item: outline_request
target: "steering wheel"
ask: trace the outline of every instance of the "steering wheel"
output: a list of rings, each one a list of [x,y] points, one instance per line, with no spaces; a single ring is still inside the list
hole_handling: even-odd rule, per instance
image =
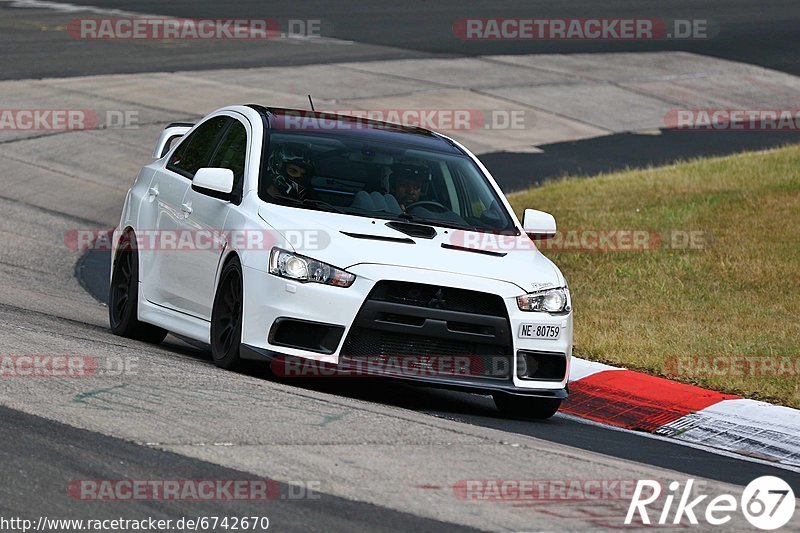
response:
[[[416,207],[422,207],[426,208],[433,207],[433,211],[439,213],[444,213],[452,210],[440,203],[433,201],[418,201],[413,203],[406,206],[406,211]]]

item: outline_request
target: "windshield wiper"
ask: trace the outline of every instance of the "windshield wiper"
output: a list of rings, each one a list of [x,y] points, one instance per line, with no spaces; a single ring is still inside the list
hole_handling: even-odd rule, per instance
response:
[[[347,212],[339,207],[324,201],[320,200],[310,199],[307,198],[300,201],[302,205],[316,207],[322,209],[326,209],[334,212],[346,214]]]
[[[340,208],[324,201],[307,198],[303,199],[292,198],[292,197],[281,195],[272,195],[273,198],[290,202],[296,205],[316,208],[320,210],[325,210],[338,213],[347,214],[347,212]]]
[[[513,230],[513,235],[519,235],[519,232],[514,228],[483,228],[466,223],[462,225],[454,222],[422,217],[408,213],[395,214],[394,218],[414,223],[433,225],[453,229],[457,229],[482,233],[495,233]]]
[[[394,218],[410,222],[416,223],[434,225],[454,229],[459,229],[473,231],[479,231],[475,227],[468,225],[463,225],[448,221],[444,221],[439,219],[433,219],[422,217],[408,213],[398,213]]]

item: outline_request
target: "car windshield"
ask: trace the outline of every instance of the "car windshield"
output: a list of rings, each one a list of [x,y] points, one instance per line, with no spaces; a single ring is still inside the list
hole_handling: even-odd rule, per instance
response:
[[[465,155],[437,152],[370,139],[301,133],[271,133],[263,163],[265,167],[259,188],[259,196],[266,201],[300,208],[326,210],[374,218],[401,219],[412,222],[478,231],[515,232],[514,223],[492,187],[475,163]]]

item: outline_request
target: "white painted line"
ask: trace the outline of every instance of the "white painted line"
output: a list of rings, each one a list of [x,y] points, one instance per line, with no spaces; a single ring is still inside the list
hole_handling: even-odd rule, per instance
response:
[[[572,357],[570,365],[570,381],[576,381],[600,372],[610,370],[624,370],[621,368],[615,367],[600,363],[581,359],[576,357]]]
[[[46,9],[67,13],[84,12],[99,14],[146,18],[150,17],[154,18],[161,17],[164,15],[154,15],[115,9],[96,7],[98,6],[79,5],[63,2],[59,2],[43,0],[0,0],[2,2],[9,4],[13,8]]]

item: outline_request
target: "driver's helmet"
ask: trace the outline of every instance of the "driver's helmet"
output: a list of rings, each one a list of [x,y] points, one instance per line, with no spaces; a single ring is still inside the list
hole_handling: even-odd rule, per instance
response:
[[[398,162],[392,165],[390,177],[393,185],[402,180],[412,181],[418,183],[423,193],[424,193],[431,177],[431,172],[430,168],[425,162],[418,160],[408,160],[406,161]]]
[[[273,176],[273,185],[279,190],[281,194],[299,197],[305,196],[307,188],[314,173],[315,169],[310,151],[307,146],[297,143],[285,143],[273,150],[268,160],[268,167]],[[297,174],[295,166],[303,170],[302,176]]]

